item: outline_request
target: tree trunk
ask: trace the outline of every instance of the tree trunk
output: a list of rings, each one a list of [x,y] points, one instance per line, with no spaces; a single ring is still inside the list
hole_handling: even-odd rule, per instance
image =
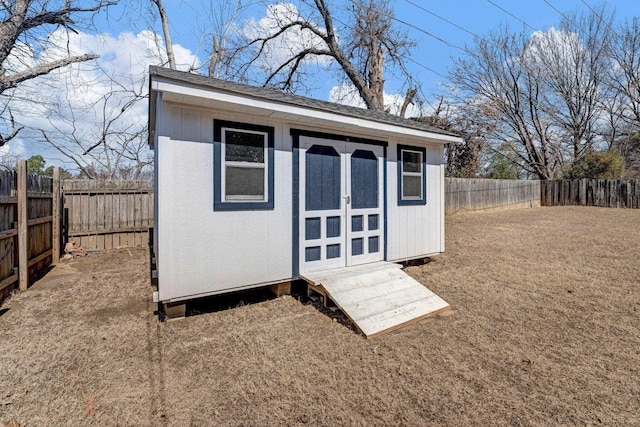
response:
[[[221,59],[220,54],[220,46],[218,36],[213,36],[213,50],[210,58],[210,62],[208,70],[208,77],[214,77],[218,78],[216,71],[217,66],[220,59]]]
[[[168,17],[165,8],[164,8],[162,0],[151,0],[156,5],[161,19],[165,44],[166,51],[169,63],[169,68],[176,69],[176,65],[175,58],[172,46],[172,42],[169,28]]]
[[[369,83],[372,95],[371,99],[368,100],[368,107],[373,110],[380,111],[384,111],[384,80],[383,76],[384,60],[384,56],[382,48],[377,38],[374,36],[371,41],[370,49],[371,55],[369,73]]]
[[[417,90],[413,88],[409,88],[411,89],[407,89],[406,95],[402,106],[400,112],[399,116],[404,118],[409,104],[413,104],[413,99],[415,96],[417,92]]]

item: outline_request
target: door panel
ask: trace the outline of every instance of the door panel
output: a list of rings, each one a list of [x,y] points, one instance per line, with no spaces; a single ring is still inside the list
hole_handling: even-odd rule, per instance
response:
[[[351,173],[351,209],[372,208],[378,208],[379,185],[378,168],[378,159],[372,151],[358,149],[353,152],[350,159]]]
[[[384,150],[381,146],[353,143],[347,143],[346,147],[347,163],[347,187],[348,193],[351,197],[351,203],[347,207],[347,247],[349,251],[347,255],[347,265],[355,265],[384,260],[384,237],[383,222],[384,214],[383,185]]]
[[[383,172],[384,152],[383,147],[308,137],[300,137],[299,171],[300,175],[300,272],[316,271],[382,260],[384,256],[383,203]]]
[[[340,201],[342,194],[342,170],[341,157],[334,147],[323,145],[313,144],[306,150],[305,157],[305,211],[324,210],[331,210],[340,209]],[[321,180],[316,178],[321,176]]]
[[[345,201],[343,197],[345,171],[343,158],[344,154],[344,143],[310,138],[301,137],[301,150],[299,170],[300,176],[300,200],[300,228],[301,232],[300,239],[300,271],[314,271],[345,266],[346,260],[344,245],[345,239],[344,215]]]

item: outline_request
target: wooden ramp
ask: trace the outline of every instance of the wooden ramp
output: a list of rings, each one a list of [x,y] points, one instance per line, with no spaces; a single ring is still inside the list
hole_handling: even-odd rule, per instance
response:
[[[393,330],[415,321],[440,313],[449,309],[448,303],[405,273],[399,264],[384,262],[367,264],[303,274],[304,279],[310,284],[311,288],[329,297],[352,321],[367,338]]]

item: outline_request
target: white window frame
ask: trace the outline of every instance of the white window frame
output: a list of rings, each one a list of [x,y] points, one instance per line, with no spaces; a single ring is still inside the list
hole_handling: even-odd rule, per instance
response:
[[[231,127],[221,127],[221,178],[221,200],[226,203],[265,202],[269,201],[268,187],[269,168],[268,153],[269,134],[266,132],[257,131]],[[230,161],[226,161],[226,131],[233,131],[241,133],[263,135],[263,163]],[[261,199],[251,195],[242,196],[235,195],[228,198],[226,192],[226,170],[227,166],[247,169],[254,168],[263,169],[264,183],[264,195]]]
[[[424,199],[424,158],[424,154],[422,151],[402,148],[401,151],[401,157],[400,162],[402,170],[401,171],[401,181],[400,194],[401,200],[406,201],[419,201]],[[404,177],[407,176],[420,177],[420,196],[415,196],[405,197],[404,192]],[[413,153],[417,153],[420,157],[420,172],[405,172],[404,167],[404,152]]]

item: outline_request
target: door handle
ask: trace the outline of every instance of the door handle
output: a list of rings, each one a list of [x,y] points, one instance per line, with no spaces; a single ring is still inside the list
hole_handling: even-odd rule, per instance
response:
[[[345,199],[346,204],[350,204],[351,198],[349,195],[346,195],[342,197]]]

